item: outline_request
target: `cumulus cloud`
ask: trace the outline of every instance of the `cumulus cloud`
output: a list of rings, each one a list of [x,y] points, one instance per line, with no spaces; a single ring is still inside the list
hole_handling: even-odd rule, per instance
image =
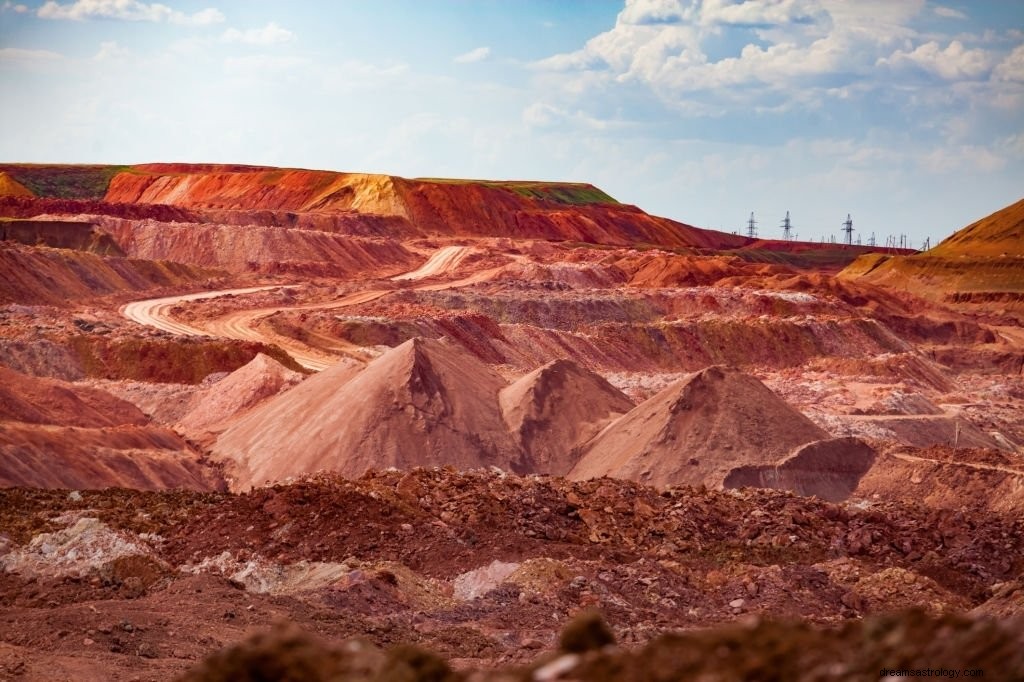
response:
[[[98,51],[94,58],[97,61],[120,61],[130,56],[129,50],[120,46],[116,41],[103,41]]]
[[[221,41],[229,43],[241,43],[251,45],[265,46],[283,43],[293,40],[295,34],[273,22],[269,22],[265,27],[249,29],[243,31],[235,28],[229,28],[221,35]]]
[[[706,0],[701,7],[701,22],[713,24],[715,23],[742,26],[773,26],[797,23],[814,23],[825,17],[825,10],[817,0],[765,0],[761,2],[745,2],[734,0]]]
[[[1018,46],[993,70],[993,79],[999,81],[1003,81],[1024,82],[1024,46]]]
[[[62,55],[48,50],[36,50],[17,48],[0,48],[0,61],[19,62],[36,62],[57,60],[62,58]]]
[[[968,17],[962,12],[955,9],[943,6],[933,6],[933,12],[940,17],[954,19],[965,19]]]
[[[491,51],[490,47],[482,46],[469,51],[463,54],[456,56],[453,61],[460,64],[481,62],[489,57]]]
[[[137,0],[78,0],[69,4],[62,4],[52,0],[48,0],[38,9],[37,14],[40,18],[62,20],[115,19],[133,21],[164,22],[179,24],[206,25],[223,22],[225,18],[222,12],[214,8],[207,8],[191,14],[186,14],[159,3],[148,4]]]
[[[27,13],[29,10],[28,6],[21,4],[16,4],[9,1],[11,0],[5,0],[0,7],[3,11],[13,11],[17,13]]]
[[[947,80],[969,79],[978,78],[984,75],[992,68],[991,59],[988,53],[980,48],[968,49],[958,40],[953,40],[945,49],[941,48],[938,42],[932,41],[923,44],[911,51],[896,50],[890,57],[878,59],[879,66],[887,66],[897,69],[915,67]]]

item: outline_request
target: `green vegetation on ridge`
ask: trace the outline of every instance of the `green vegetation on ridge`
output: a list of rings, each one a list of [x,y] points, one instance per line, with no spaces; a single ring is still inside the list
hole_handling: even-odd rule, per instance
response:
[[[104,198],[112,178],[119,172],[130,170],[130,166],[118,165],[25,164],[1,164],[0,170],[33,192],[37,197],[50,198],[98,200]]]
[[[417,181],[441,184],[477,185],[511,192],[523,197],[537,200],[570,205],[607,204],[620,204],[617,200],[593,185],[582,183],[569,183],[526,181],[498,181],[440,178],[416,178]]]

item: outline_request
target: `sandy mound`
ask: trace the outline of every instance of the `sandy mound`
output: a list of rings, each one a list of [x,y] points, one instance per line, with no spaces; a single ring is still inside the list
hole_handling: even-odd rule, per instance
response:
[[[214,474],[200,464],[196,453],[174,433],[166,429],[133,426],[108,429],[44,426],[8,422],[0,425],[0,487],[17,487],[99,489],[111,487],[122,487],[146,490],[185,488],[196,490],[214,490],[219,484]]]
[[[302,380],[303,375],[285,367],[275,360],[259,352],[253,360],[203,391],[193,396],[189,410],[178,423],[178,430],[190,438],[200,440],[208,434],[222,432],[234,419],[267,399],[293,387]]]
[[[333,368],[306,380],[299,386],[253,410],[222,434],[214,447],[214,454],[227,462],[236,490],[321,470],[329,470],[357,478],[369,468],[405,468],[452,464],[461,470],[490,465],[521,471],[521,456],[502,419],[496,395],[505,384],[499,375],[467,352],[435,340],[415,338],[385,353],[356,374],[349,368]]]
[[[14,196],[31,197],[35,195],[30,190],[13,178],[6,172],[0,172],[0,196]]]
[[[501,391],[499,399],[504,420],[526,454],[529,472],[566,475],[578,460],[577,447],[597,433],[609,418],[629,411],[634,406],[628,397],[600,376],[581,367],[571,361],[562,359],[553,361],[524,376]]]
[[[861,479],[874,463],[876,454],[872,448],[858,438],[841,438],[813,442],[798,448],[795,452],[774,465],[748,465],[735,468],[725,478],[723,484],[725,488],[758,487],[788,490],[803,496],[814,495],[822,499],[833,502],[843,501],[853,493]]]
[[[147,417],[133,405],[101,390],[79,386],[52,379],[46,379],[25,375],[0,365],[0,420],[8,420],[39,424],[49,424],[88,427],[100,427],[127,424],[139,425],[148,422]]]
[[[798,446],[827,438],[827,434],[752,376],[721,366],[714,366],[688,376],[665,389],[614,422],[591,443],[583,457],[570,473],[570,477],[577,480],[606,476],[630,479],[657,486],[680,484],[719,486],[734,467],[745,465],[773,464]]]

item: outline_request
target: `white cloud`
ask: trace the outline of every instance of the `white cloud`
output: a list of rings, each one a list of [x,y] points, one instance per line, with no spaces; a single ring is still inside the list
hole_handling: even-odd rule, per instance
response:
[[[581,111],[571,112],[559,107],[543,102],[535,102],[523,110],[521,118],[527,126],[538,129],[553,128],[566,125],[573,129],[596,130],[605,130],[624,127],[620,122],[602,120],[588,115]]]
[[[235,28],[229,28],[221,36],[222,42],[265,46],[283,43],[293,40],[295,34],[273,22],[261,28],[248,29],[243,31]]]
[[[223,22],[225,18],[222,12],[214,8],[208,8],[189,15],[159,3],[148,4],[137,0],[78,0],[69,4],[62,4],[52,0],[48,0],[38,9],[37,14],[40,18],[64,20],[84,20],[97,18],[135,21],[166,22],[178,24],[205,25]]]
[[[936,41],[927,42],[910,51],[897,50],[890,57],[878,59],[878,65],[897,68],[916,67],[947,80],[952,80],[977,78],[987,73],[992,67],[992,61],[988,53],[981,49],[967,49],[960,41],[954,40],[943,50]]]
[[[125,48],[120,47],[116,41],[105,41],[101,43],[98,53],[92,58],[96,61],[120,61],[130,56],[130,52]]]
[[[950,173],[962,173],[966,170],[985,172],[995,172],[1001,170],[1006,166],[1007,160],[989,148],[975,145],[965,145],[957,147],[947,147],[936,149],[924,155],[920,160],[920,164],[926,171],[937,174]]]
[[[746,26],[769,26],[796,23],[814,23],[822,20],[825,15],[824,9],[817,0],[766,0],[762,2],[737,2],[733,0],[705,0],[701,8],[701,22],[708,24],[719,23]]]
[[[9,1],[11,0],[6,0],[0,7],[4,11],[13,11],[17,13],[25,13],[29,11],[29,9],[26,5],[22,4],[16,4]]]
[[[453,61],[460,64],[481,62],[489,57],[491,51],[490,47],[482,46],[469,51],[463,54],[456,56]]]
[[[627,0],[624,9],[619,13],[617,23],[625,25],[644,25],[675,23],[694,18],[694,7],[686,7],[678,0]]]
[[[48,50],[34,50],[18,48],[0,48],[0,61],[21,62],[42,62],[62,59],[62,55]]]
[[[1018,46],[993,70],[993,79],[999,81],[1003,81],[1024,82],[1024,46]]]
[[[954,19],[965,19],[968,17],[963,12],[955,9],[943,6],[933,6],[933,12],[940,17]]]

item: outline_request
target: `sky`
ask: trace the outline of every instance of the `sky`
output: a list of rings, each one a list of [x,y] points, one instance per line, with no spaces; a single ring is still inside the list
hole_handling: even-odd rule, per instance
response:
[[[962,226],[1024,197],[1024,2],[1017,0],[408,0],[355,1],[205,0],[158,3],[141,0],[0,0],[0,161],[106,163],[171,161],[243,163],[428,177],[589,181],[625,203],[696,226],[743,232],[753,211],[762,237],[779,237],[786,210],[799,239],[842,239],[841,224],[851,214],[855,239],[905,234],[914,248],[930,237],[932,245]]]

